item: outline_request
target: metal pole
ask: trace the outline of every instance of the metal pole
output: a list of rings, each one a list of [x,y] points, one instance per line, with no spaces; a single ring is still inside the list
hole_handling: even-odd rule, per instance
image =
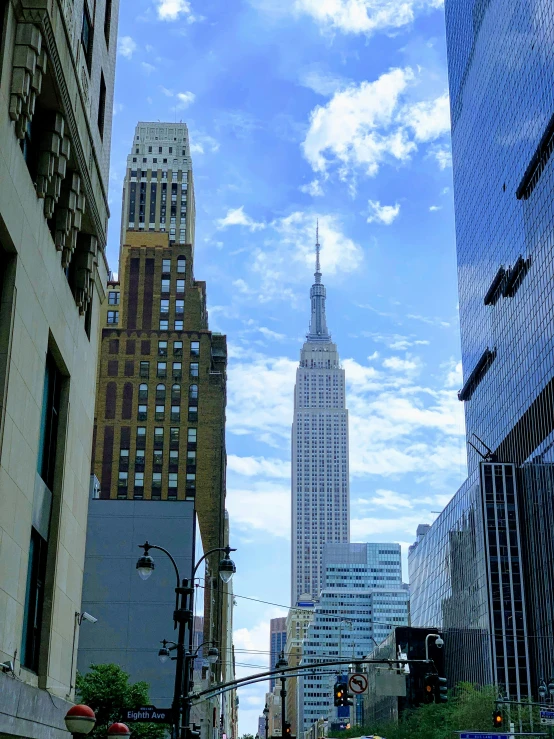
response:
[[[286,710],[285,702],[286,694],[286,678],[283,674],[281,677],[281,731],[281,735],[282,739],[286,738],[285,737],[285,732]]]
[[[182,586],[175,589],[179,606],[174,613],[174,618],[178,625],[178,638],[176,647],[177,653],[173,703],[174,735],[174,739],[181,739],[181,731],[182,727],[181,716],[183,708],[183,686],[188,696],[187,667],[187,659],[185,653],[185,632],[188,619],[188,615],[186,607],[186,597],[189,591],[187,580],[183,580]]]
[[[269,714],[269,710],[266,702],[264,711],[265,721],[265,739],[268,739],[268,726],[269,720],[268,718]]]

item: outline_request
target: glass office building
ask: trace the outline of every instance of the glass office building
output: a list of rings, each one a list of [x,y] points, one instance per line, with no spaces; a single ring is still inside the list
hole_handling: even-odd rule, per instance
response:
[[[515,0],[446,0],[445,6],[451,114],[460,315],[464,382],[458,397],[464,402],[468,443],[469,479],[410,555],[413,625],[442,626],[454,641],[449,661],[453,673],[479,682],[486,674],[511,696],[537,694],[537,682],[554,674],[553,604],[554,582],[554,536],[550,530],[554,507],[554,483],[552,451],[554,440],[554,267],[553,254],[554,210],[554,87],[554,4],[546,0],[524,3]]]

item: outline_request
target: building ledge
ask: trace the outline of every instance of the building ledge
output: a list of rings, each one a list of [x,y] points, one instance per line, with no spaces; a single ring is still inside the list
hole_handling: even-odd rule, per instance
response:
[[[64,716],[73,704],[36,687],[30,685],[18,679],[0,673],[0,736],[12,736],[30,739],[69,739],[70,735],[65,728]]]

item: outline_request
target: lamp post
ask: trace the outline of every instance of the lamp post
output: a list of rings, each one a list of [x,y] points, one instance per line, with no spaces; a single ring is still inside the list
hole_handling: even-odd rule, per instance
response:
[[[268,739],[268,733],[269,713],[269,709],[267,704],[266,702],[263,712],[265,720],[265,739]]]
[[[425,638],[425,656],[427,661],[429,661],[429,639],[431,638],[435,639],[435,643],[436,647],[440,649],[444,644],[442,637],[438,634],[428,633]]]
[[[174,628],[178,628],[178,638],[171,648],[176,650],[176,669],[172,709],[174,722],[173,739],[184,739],[190,723],[190,703],[188,699],[192,685],[191,671],[190,667],[193,649],[194,577],[199,566],[206,557],[215,552],[224,552],[225,555],[219,564],[219,574],[224,583],[228,583],[236,570],[234,562],[229,557],[231,551],[237,551],[229,546],[214,548],[205,553],[194,567],[191,580],[185,579],[181,580],[178,568],[175,560],[168,550],[160,546],[151,544],[147,541],[138,547],[145,551],[136,564],[136,569],[141,579],[146,580],[150,577],[155,567],[154,559],[149,555],[150,550],[157,550],[166,554],[172,563],[176,577],[176,601],[174,615]],[[185,652],[185,631],[188,623],[189,629],[189,646],[188,653]],[[165,652],[159,658],[170,656]],[[184,721],[180,722],[182,712]],[[168,651],[166,642],[164,649]]]
[[[280,677],[281,683],[281,735],[282,739],[285,739],[286,706],[285,704],[286,694],[286,677],[284,672]],[[288,667],[288,662],[284,655],[284,651],[282,650],[278,661],[275,666],[276,669]]]

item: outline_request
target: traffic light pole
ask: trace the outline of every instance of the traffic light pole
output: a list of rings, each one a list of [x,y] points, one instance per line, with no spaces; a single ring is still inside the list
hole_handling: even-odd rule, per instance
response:
[[[286,695],[286,678],[283,674],[281,677],[281,735],[282,739],[285,739],[286,733],[286,707],[285,703]]]

